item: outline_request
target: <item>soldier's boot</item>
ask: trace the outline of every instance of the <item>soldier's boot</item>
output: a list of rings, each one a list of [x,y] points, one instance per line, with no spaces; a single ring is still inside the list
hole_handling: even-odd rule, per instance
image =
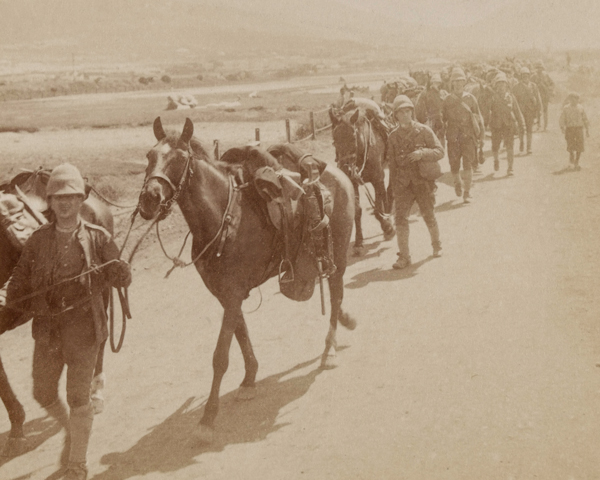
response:
[[[499,153],[500,152],[496,151],[494,153],[493,151],[494,161],[494,171],[499,171]]]
[[[524,152],[524,135],[522,134],[520,134],[519,139],[519,152],[522,153]]]
[[[456,196],[460,197],[461,195],[462,197],[463,189],[462,180],[460,176],[460,173],[454,173],[453,176],[454,183]]]
[[[576,155],[574,163],[574,169],[577,171],[581,170],[581,167],[579,166],[579,162],[581,154],[581,152],[577,152]]]
[[[87,468],[87,452],[92,428],[94,411],[90,402],[89,404],[81,407],[77,407],[71,410],[70,420],[71,440],[71,446],[67,471],[65,477],[66,480],[86,480],[88,471]]]
[[[427,225],[430,234],[433,251],[433,257],[438,258],[442,256],[442,247],[441,243],[440,238],[439,228],[436,221],[436,223],[431,225]]]
[[[511,177],[514,173],[513,172],[514,158],[514,154],[510,149],[508,150],[507,151],[507,158],[508,164],[507,175]]]
[[[532,154],[532,135],[530,132],[527,137],[527,155]]]
[[[575,152],[569,152],[569,161],[571,165],[574,165],[575,163]]]
[[[471,170],[465,170],[463,171],[464,183],[464,188],[463,199],[464,203],[470,203],[472,197],[471,196],[470,192],[472,184],[472,175],[473,175]]]
[[[65,404],[59,399],[58,399],[50,405],[44,408],[50,417],[56,420],[60,427],[65,430],[65,435],[63,443],[63,447],[60,458],[60,464],[64,466],[68,463],[71,445],[70,425],[68,412]]]

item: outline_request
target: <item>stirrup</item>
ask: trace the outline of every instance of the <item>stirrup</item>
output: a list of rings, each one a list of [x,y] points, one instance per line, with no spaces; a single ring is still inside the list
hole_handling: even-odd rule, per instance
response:
[[[285,283],[294,282],[294,271],[292,263],[289,259],[282,259],[279,266],[279,272],[278,277],[279,283]],[[284,265],[289,265],[289,270],[284,270]],[[289,272],[289,278],[284,278],[284,274]]]

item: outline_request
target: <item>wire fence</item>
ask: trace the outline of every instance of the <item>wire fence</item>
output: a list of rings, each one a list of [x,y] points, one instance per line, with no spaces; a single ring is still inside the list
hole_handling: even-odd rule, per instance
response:
[[[301,122],[296,125],[294,133],[292,130],[292,124],[290,119],[285,119],[285,123],[286,141],[289,143],[300,142],[308,140],[316,140],[316,135],[328,130],[332,127],[331,121],[329,115],[329,108],[325,108],[317,111],[309,111],[308,122]],[[214,159],[220,159],[220,143],[217,138],[213,143]],[[255,140],[258,144],[261,141],[260,128],[256,126],[255,131]]]

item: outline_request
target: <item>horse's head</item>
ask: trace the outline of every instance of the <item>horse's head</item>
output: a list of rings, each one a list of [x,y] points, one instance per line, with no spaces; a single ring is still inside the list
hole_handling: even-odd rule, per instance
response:
[[[159,116],[154,121],[154,134],[158,142],[147,154],[148,163],[144,183],[139,198],[140,215],[147,220],[154,218],[161,208],[168,209],[177,198],[183,186],[190,169],[194,150],[202,149],[198,141],[192,138],[194,129],[192,121],[187,118],[181,135],[172,133],[166,135]]]
[[[333,143],[336,153],[336,162],[341,169],[347,170],[350,166],[355,164],[360,151],[365,151],[365,139],[361,129],[366,120],[360,113],[359,108],[354,111],[346,113],[342,112],[337,116],[337,121],[332,123],[333,127],[332,133],[333,139]]]

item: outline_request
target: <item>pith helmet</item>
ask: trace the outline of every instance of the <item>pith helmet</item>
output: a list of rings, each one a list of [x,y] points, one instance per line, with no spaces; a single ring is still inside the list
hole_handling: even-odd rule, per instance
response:
[[[394,99],[393,104],[393,109],[394,113],[400,109],[403,108],[409,108],[414,109],[414,105],[410,98],[405,95],[399,95]]]
[[[434,74],[433,74],[430,79],[430,83],[442,83],[442,79],[440,74],[438,73]]]
[[[530,69],[527,67],[522,67],[520,71],[521,76],[522,75],[527,74],[531,74]]]
[[[464,72],[461,68],[454,68],[452,71],[450,81],[452,82],[461,80],[466,81],[466,76]]]
[[[499,83],[502,82],[507,83],[508,85],[508,80],[506,74],[503,72],[499,72],[495,77],[493,82],[494,86]]]
[[[85,183],[78,169],[70,163],[64,163],[54,168],[50,175],[46,189],[47,196],[56,195],[66,195],[79,194],[85,196]]]

